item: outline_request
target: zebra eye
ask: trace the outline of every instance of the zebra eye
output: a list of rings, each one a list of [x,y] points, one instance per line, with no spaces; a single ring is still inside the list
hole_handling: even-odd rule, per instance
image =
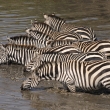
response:
[[[30,81],[32,78],[29,78]]]

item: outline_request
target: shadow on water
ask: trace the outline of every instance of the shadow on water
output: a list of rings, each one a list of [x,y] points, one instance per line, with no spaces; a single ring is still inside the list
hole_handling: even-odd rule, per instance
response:
[[[17,1],[12,0],[8,0],[8,4],[6,0],[0,0],[0,42],[5,43],[7,42],[6,38],[8,38],[5,36],[13,36],[21,34],[25,34],[25,29],[26,27],[30,27],[31,25],[30,21],[36,18],[39,22],[44,20],[43,15],[43,13],[49,14],[54,12],[59,16],[63,18],[69,22],[74,24],[77,26],[83,26],[92,27],[95,31],[95,33],[98,39],[109,39],[110,37],[110,1],[108,0],[88,0],[90,1],[84,0],[38,0],[22,0],[15,0]],[[110,108],[110,95],[105,90],[94,93],[90,93],[78,92],[73,94],[65,91],[62,89],[62,85],[58,83],[54,82],[43,82],[35,89],[31,91],[21,91],[20,88],[21,84],[24,79],[24,76],[22,71],[23,67],[20,65],[0,65],[0,110],[55,110],[100,110],[109,110]],[[60,87],[60,89],[54,88],[52,88],[54,83],[55,88],[56,87]]]

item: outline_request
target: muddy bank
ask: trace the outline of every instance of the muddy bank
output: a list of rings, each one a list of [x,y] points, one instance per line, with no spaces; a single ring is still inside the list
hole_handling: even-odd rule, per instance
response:
[[[97,109],[104,110],[109,110],[110,108],[110,94],[100,93],[102,94],[93,94],[81,92],[74,93],[69,93],[63,89],[61,84],[59,82],[51,81],[45,81],[41,82],[37,88],[30,91],[21,91],[20,88],[22,82],[25,78],[22,71],[23,67],[19,65],[0,65],[0,110],[41,110],[93,110]]]

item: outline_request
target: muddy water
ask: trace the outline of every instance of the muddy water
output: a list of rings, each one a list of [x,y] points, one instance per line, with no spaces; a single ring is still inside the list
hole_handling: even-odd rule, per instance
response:
[[[13,36],[21,34],[25,34],[25,28],[31,26],[30,23],[31,20],[36,19],[39,21],[43,21],[44,20],[42,14],[45,13],[51,13],[55,12],[57,15],[63,18],[68,22],[73,23],[77,26],[85,26],[92,27],[95,31],[95,33],[98,39],[109,39],[110,35],[110,1],[108,0],[64,0],[32,0],[22,0],[24,1],[19,0],[13,1],[15,0],[10,0],[6,1],[0,0],[0,42],[5,43],[7,43],[7,36]],[[57,82],[43,82],[35,89],[31,91],[21,91],[20,88],[21,84],[25,77],[24,76],[22,71],[23,67],[20,65],[0,65],[0,110],[97,110],[109,110],[110,108],[110,94],[100,93],[102,94],[94,94],[79,92],[74,94],[70,93],[68,93],[62,89],[62,85]],[[53,87],[53,86],[57,88],[51,88]],[[59,87],[61,88],[59,90],[58,87]]]

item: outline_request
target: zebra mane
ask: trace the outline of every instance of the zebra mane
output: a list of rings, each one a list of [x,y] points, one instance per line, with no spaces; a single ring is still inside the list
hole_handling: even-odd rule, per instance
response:
[[[23,37],[29,37],[26,35],[18,35],[16,36],[12,36],[10,37],[11,39]]]
[[[26,48],[31,50],[32,48],[32,50],[35,49],[33,50],[37,49],[37,47],[33,45],[23,45],[11,44],[6,44],[2,46],[6,47],[5,48],[9,46],[15,47],[18,48]]]

